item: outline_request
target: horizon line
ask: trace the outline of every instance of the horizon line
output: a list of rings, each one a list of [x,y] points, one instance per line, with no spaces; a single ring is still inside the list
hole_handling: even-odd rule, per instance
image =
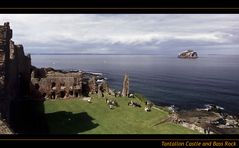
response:
[[[76,53],[72,52],[66,53],[29,53],[31,52],[27,53],[27,54],[34,55],[173,55],[171,54],[161,54],[157,53],[159,54],[155,53]],[[207,54],[200,54],[203,55],[231,55],[229,54],[221,54],[213,53],[209,53]],[[234,55],[239,55],[239,54],[231,54]]]

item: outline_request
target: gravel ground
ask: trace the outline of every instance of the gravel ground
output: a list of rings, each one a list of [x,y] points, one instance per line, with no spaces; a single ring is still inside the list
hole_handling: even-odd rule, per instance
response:
[[[0,119],[0,134],[13,134],[13,133],[4,122]]]

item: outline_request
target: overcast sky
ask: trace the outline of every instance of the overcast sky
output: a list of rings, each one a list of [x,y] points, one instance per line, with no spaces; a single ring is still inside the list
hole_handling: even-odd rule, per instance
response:
[[[0,14],[1,25],[6,21],[9,21],[12,29],[13,29],[13,40],[18,44],[23,44],[26,53],[31,53],[78,53],[135,54],[176,54],[185,49],[192,48],[202,54],[239,54],[239,14]]]

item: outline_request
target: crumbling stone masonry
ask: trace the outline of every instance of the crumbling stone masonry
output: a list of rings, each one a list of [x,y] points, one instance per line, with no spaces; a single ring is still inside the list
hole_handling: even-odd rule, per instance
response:
[[[33,87],[31,87],[31,96],[34,96],[34,98],[43,99],[49,99],[78,98],[84,96],[88,96],[92,94],[100,93],[101,94],[102,92],[109,93],[108,83],[105,81],[96,82],[100,79],[96,75],[89,73],[80,72],[76,71],[67,71],[57,70],[50,68],[43,68],[39,69],[35,67],[32,66],[31,73],[31,80]]]
[[[24,54],[23,46],[21,45],[15,45],[13,41],[11,41],[12,35],[12,30],[11,30],[8,22],[7,22],[3,24],[5,25],[0,25],[0,112],[2,117],[7,119],[8,120],[10,116],[9,114],[10,112],[10,105],[13,100],[20,99],[28,95],[29,91],[30,75],[31,60],[30,55],[26,56]]]
[[[34,87],[31,89],[31,93],[34,98],[42,99],[43,98],[48,99],[67,98],[74,97],[78,97],[82,96],[82,74],[78,72],[64,72],[59,70],[55,70],[51,68],[44,68],[38,69],[32,66],[31,81]]]
[[[124,97],[129,95],[129,78],[127,74],[124,76],[123,85],[122,92],[122,96],[124,96]]]

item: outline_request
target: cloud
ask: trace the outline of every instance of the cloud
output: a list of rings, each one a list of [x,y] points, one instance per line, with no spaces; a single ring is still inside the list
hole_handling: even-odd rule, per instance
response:
[[[0,14],[0,18],[1,22],[9,21],[14,34],[13,39],[16,43],[20,43],[24,45],[26,51],[31,53],[48,52],[63,52],[94,53],[127,53],[131,54],[150,53],[170,53],[169,49],[177,51],[179,47],[194,47],[200,50],[201,48],[212,47],[219,48],[219,46],[226,47],[224,52],[227,52],[227,48],[238,47],[239,18],[239,14]]]

